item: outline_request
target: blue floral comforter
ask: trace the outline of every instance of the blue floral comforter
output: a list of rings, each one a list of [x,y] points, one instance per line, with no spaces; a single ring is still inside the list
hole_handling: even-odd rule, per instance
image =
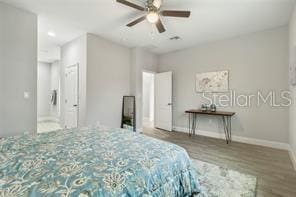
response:
[[[108,129],[79,129],[60,131],[37,135],[26,135],[7,138],[0,140],[0,197],[13,196],[29,196],[33,197],[42,196],[78,196],[82,197],[91,196],[156,196],[166,196],[170,197],[179,196],[191,196],[199,192],[199,186],[196,175],[186,151],[182,148],[176,145],[164,142],[125,130],[119,129]]]

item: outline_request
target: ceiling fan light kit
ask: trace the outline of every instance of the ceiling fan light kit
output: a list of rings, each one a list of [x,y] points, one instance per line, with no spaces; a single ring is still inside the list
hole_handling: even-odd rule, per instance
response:
[[[159,14],[156,12],[149,12],[146,17],[148,21],[149,22],[153,24],[155,24],[159,19]]]
[[[144,7],[142,6],[137,5],[126,0],[116,0],[117,2],[125,5],[131,7],[140,11],[144,11],[145,15],[135,20],[128,24],[126,26],[131,27],[145,20],[145,19],[150,23],[155,24],[160,34],[161,33],[162,33],[166,31],[166,30],[161,20],[160,16],[169,17],[183,17],[187,18],[190,17],[191,12],[189,11],[168,10],[161,10],[161,7],[163,3],[163,0],[147,0]]]

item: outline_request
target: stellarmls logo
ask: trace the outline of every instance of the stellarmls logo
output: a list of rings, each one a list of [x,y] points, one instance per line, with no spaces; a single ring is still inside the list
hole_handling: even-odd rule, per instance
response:
[[[214,104],[218,106],[219,107],[245,107],[245,108],[257,106],[258,107],[265,105],[272,107],[288,107],[292,105],[293,104],[293,100],[292,93],[289,91],[270,91],[266,92],[258,91],[256,93],[252,94],[245,94],[239,93],[234,90],[232,90],[225,94],[221,93],[211,93],[203,92],[202,97],[206,100],[208,104]]]

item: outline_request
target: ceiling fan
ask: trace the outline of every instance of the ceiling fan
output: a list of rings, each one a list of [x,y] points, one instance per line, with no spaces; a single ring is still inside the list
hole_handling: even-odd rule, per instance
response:
[[[161,33],[162,33],[166,31],[166,30],[160,18],[160,16],[169,17],[183,17],[187,18],[190,17],[191,12],[189,11],[169,10],[161,10],[161,5],[162,7],[163,0],[147,0],[144,7],[130,2],[126,0],[117,0],[117,2],[136,9],[145,12],[145,15],[135,20],[128,24],[126,26],[131,27],[145,20],[145,19],[152,24],[155,24],[160,34]]]

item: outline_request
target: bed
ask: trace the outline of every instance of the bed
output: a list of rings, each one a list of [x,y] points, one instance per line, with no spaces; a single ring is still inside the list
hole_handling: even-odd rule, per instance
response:
[[[197,174],[193,168],[187,153],[184,149],[176,145],[121,129],[101,128],[88,129],[76,129],[59,131],[36,135],[25,135],[5,138],[0,140],[0,197],[5,196],[77,196],[81,197],[92,196],[165,196],[171,197],[176,196],[192,196],[200,192]]]

